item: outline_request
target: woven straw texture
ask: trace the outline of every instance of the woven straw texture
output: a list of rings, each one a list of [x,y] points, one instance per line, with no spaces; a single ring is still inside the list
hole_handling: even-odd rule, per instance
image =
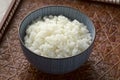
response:
[[[63,0],[65,1],[57,0],[22,0],[14,16],[10,22],[3,38],[0,45],[0,80],[120,80],[120,6],[111,5],[107,4],[98,3],[79,1],[81,0]],[[39,71],[30,64],[26,59],[20,47],[20,44],[18,38],[18,28],[20,23],[25,16],[30,12],[34,10],[47,5],[64,5],[73,7],[77,9],[78,9],[88,15],[93,22],[95,26],[96,30],[96,37],[94,47],[89,59],[83,66],[76,70],[70,73],[62,75],[52,75],[44,73],[40,71]]]

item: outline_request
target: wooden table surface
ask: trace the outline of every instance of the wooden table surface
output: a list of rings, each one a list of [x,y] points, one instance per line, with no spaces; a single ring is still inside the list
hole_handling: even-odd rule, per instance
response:
[[[120,6],[113,5],[107,4],[90,2],[78,0],[63,0],[65,1],[59,0],[22,0],[14,16],[10,22],[0,45],[0,80],[120,80]],[[96,30],[96,35],[95,44],[91,55],[89,59],[83,66],[76,70],[70,73],[62,75],[53,75],[44,73],[40,71],[39,71],[30,64],[26,59],[20,47],[20,44],[18,38],[18,28],[20,23],[25,16],[30,12],[36,9],[38,9],[42,7],[48,5],[63,5],[70,6],[79,10],[88,15],[93,22],[95,26]]]

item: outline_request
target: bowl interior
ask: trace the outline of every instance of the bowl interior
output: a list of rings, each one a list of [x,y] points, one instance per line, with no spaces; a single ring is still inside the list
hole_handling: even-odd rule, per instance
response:
[[[34,21],[39,18],[41,18],[45,16],[54,15],[58,16],[56,15],[62,15],[67,17],[71,20],[74,20],[75,19],[82,23],[84,23],[87,27],[91,34],[92,38],[92,43],[94,41],[95,35],[95,29],[91,20],[85,15],[81,12],[77,10],[70,7],[60,6],[47,6],[49,7],[44,7],[34,11],[25,17],[20,26],[19,31],[19,36],[22,43],[24,46],[24,37],[26,34],[26,29],[28,28],[28,24],[29,25]]]

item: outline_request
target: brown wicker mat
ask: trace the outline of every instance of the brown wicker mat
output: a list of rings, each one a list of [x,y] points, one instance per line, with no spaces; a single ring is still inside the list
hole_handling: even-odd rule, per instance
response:
[[[99,3],[95,3],[77,0],[63,0],[65,1],[59,0],[22,0],[22,1],[16,12],[11,21],[0,45],[0,80],[120,80],[120,7],[118,6],[106,4]],[[89,59],[83,66],[76,70],[70,73],[62,75],[52,75],[44,73],[43,73],[35,68],[28,62],[23,54],[22,49],[21,51],[20,44],[18,38],[18,29],[19,25],[23,18],[24,17],[30,12],[34,10],[47,5],[64,5],[73,7],[77,9],[78,9],[86,14],[90,17],[94,24],[96,29],[96,36],[95,43],[92,54],[91,54]]]

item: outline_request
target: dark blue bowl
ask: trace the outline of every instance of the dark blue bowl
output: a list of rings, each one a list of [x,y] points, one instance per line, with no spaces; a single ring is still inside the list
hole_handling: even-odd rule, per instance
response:
[[[62,6],[46,6],[48,7],[44,7],[34,11],[27,16],[25,17],[20,26],[19,31],[19,37],[22,49],[23,49],[24,53],[24,54],[30,63],[34,66],[41,71],[48,73],[57,74],[61,74],[70,72],[76,69],[82,65],[82,64],[86,62],[89,57],[90,54],[92,50],[93,42],[94,44],[95,34],[95,29],[93,24],[91,20],[85,15],[79,11],[70,7]],[[39,17],[41,17],[41,18],[45,16],[49,16],[47,15],[62,15],[67,17],[72,20],[76,19],[81,22],[85,24],[90,32],[92,37],[92,43],[86,50],[79,54],[71,57],[65,58],[56,59],[52,58],[48,58],[46,57],[40,56],[36,54],[27,48],[24,43],[24,38],[26,34],[26,32],[25,32],[28,27],[29,24],[31,24],[31,22],[35,20]]]

